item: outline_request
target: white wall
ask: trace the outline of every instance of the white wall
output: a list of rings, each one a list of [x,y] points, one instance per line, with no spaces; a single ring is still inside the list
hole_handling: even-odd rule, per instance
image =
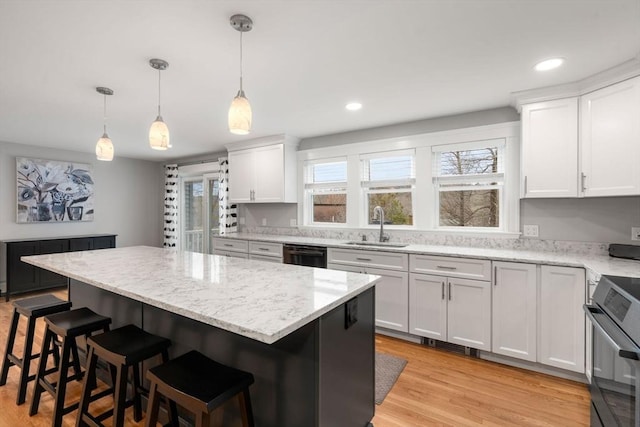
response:
[[[66,236],[108,233],[117,234],[117,246],[147,245],[162,246],[164,177],[162,164],[158,163],[117,157],[111,162],[101,162],[96,160],[94,155],[12,143],[0,142],[0,240],[24,238]],[[95,182],[95,211],[94,220],[89,222],[65,223],[21,224],[16,223],[16,165],[15,160],[16,156],[87,163],[92,166],[92,175]],[[4,282],[6,278],[5,252],[3,247],[0,251],[0,282]]]

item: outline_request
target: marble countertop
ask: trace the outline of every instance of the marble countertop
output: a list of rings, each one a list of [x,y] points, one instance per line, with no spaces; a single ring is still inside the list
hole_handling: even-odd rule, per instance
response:
[[[298,236],[276,235],[249,233],[233,233],[222,237],[227,238],[258,241],[313,245],[342,248],[403,253],[461,257],[492,260],[542,264],[585,268],[595,276],[595,280],[599,280],[600,275],[611,275],[631,277],[640,277],[640,261],[628,260],[601,255],[573,253],[569,251],[543,251],[508,249],[482,248],[451,246],[412,244],[402,247],[376,246],[363,246],[347,244],[345,240]]]
[[[252,339],[271,344],[375,285],[379,276],[256,261],[141,246],[21,257],[23,261],[112,292]]]

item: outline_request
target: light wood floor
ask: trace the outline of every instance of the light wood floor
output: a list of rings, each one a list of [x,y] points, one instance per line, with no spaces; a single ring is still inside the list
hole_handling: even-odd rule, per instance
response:
[[[408,364],[382,405],[376,406],[376,416],[372,421],[376,427],[451,426],[589,426],[589,394],[586,385],[574,382],[426,347],[383,336],[376,336],[376,350],[408,359]],[[15,367],[10,370],[8,383],[0,389],[0,427],[27,426],[50,427],[53,404],[52,399],[45,393],[42,398],[39,413],[30,418],[28,414],[33,381],[29,385],[26,404],[15,406],[18,372]],[[4,352],[12,308],[11,303],[6,303],[3,298],[0,304],[0,352]],[[79,399],[80,387],[74,383],[68,388],[67,397],[69,402]],[[144,422],[134,423],[130,407],[126,414],[126,426],[142,427]],[[16,345],[22,348],[25,323],[21,320]],[[75,426],[75,412],[64,417],[64,427]],[[43,326],[40,322],[35,342],[37,346],[42,340]],[[66,297],[66,291],[55,292],[60,297]],[[104,405],[110,405],[109,398],[105,398]],[[36,370],[36,362],[33,362],[32,371]]]

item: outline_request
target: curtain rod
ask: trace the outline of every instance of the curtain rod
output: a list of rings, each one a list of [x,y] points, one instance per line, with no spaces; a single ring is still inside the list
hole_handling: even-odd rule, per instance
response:
[[[184,166],[194,165],[201,164],[209,163],[218,162],[218,158],[214,158],[216,159],[199,160],[195,161],[189,161],[173,163],[165,163],[164,166],[166,166],[169,164],[175,164],[179,167]]]

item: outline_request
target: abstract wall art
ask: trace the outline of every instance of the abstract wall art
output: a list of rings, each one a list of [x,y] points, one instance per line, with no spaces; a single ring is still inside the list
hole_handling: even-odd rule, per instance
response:
[[[69,222],[86,221],[92,221],[94,214],[94,182],[92,177],[90,164],[16,157],[17,194],[17,223],[26,223]]]

